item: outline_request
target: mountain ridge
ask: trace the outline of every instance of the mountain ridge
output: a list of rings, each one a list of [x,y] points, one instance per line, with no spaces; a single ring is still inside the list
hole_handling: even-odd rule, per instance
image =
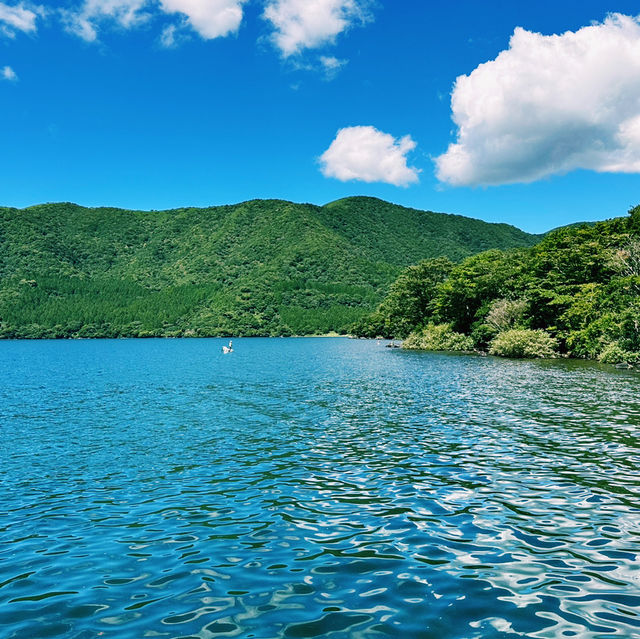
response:
[[[411,209],[373,198],[354,196],[319,205],[278,200],[249,200],[236,204],[205,208],[191,207],[147,211],[108,207],[86,207],[72,203],[46,203],[23,208],[0,208],[0,336],[25,337],[314,334],[332,331],[345,332],[355,320],[374,308],[402,269],[425,258],[444,255],[456,261],[485,249],[530,246],[541,238],[505,224],[494,224],[457,215]]]

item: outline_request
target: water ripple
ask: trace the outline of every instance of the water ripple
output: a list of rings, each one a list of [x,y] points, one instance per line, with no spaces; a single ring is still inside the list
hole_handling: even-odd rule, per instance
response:
[[[0,524],[0,635],[12,639],[39,637],[93,638],[340,637],[484,638],[491,637],[640,637],[640,392],[640,377],[603,366],[572,362],[515,362],[486,358],[388,351],[371,342],[346,340],[237,340],[234,356],[222,357],[218,340],[151,340],[0,343],[0,366],[5,384],[0,390],[1,463]]]

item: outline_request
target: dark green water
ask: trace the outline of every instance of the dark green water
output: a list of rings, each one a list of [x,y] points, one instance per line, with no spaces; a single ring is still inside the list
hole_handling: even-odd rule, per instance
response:
[[[232,355],[221,355],[221,340],[147,340],[51,342],[0,342],[0,638],[74,638],[348,637],[453,638],[497,637],[576,638],[640,637],[640,376],[594,365],[564,362],[541,363],[393,351],[371,342],[340,339],[238,339]]]

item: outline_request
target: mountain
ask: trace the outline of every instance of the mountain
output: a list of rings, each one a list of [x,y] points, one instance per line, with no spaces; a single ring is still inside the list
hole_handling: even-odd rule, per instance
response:
[[[316,334],[332,331],[345,332],[353,322],[376,307],[402,269],[425,258],[443,255],[455,261],[490,248],[531,247],[540,238],[505,224],[492,224],[460,216],[410,209],[369,197],[350,197],[322,206],[275,200],[255,200],[233,205],[205,208],[184,208],[166,211],[138,211],[109,208],[87,208],[71,203],[44,204],[22,209],[0,208],[0,337],[53,337]]]

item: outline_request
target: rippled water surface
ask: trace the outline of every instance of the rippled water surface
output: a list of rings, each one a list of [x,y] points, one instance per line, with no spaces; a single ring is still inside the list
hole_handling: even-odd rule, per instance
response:
[[[54,638],[332,637],[337,638],[640,637],[640,375],[594,365],[565,362],[527,362],[389,350],[371,341],[339,339],[237,339],[231,355],[221,355],[222,340],[0,342],[0,638]]]

